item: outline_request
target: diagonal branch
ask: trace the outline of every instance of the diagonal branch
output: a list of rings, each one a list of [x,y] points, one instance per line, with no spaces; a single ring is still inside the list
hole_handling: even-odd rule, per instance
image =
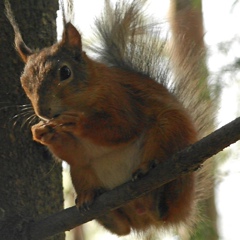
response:
[[[77,226],[93,219],[125,204],[129,201],[136,198],[161,186],[187,172],[196,171],[206,159],[216,154],[233,143],[240,139],[240,118],[237,119],[217,130],[196,143],[177,153],[169,160],[159,165],[141,179],[134,182],[128,182],[100,196],[93,204],[90,210],[83,214],[80,214],[76,207],[69,208],[37,221],[33,222],[28,225],[29,239],[34,240],[39,240],[73,228]]]

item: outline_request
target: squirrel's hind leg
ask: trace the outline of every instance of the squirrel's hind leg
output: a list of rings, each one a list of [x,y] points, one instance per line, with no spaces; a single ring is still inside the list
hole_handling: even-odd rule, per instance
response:
[[[109,213],[98,218],[97,219],[98,222],[111,232],[120,236],[128,235],[129,234],[131,230],[130,225],[130,223],[127,216],[120,210],[122,209],[119,209],[112,211]]]

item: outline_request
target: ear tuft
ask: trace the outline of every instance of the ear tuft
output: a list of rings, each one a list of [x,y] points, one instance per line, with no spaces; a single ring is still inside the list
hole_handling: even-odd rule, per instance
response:
[[[23,61],[25,64],[27,61],[29,56],[33,53],[31,49],[27,47],[23,40],[22,39],[21,35],[16,34],[15,37],[15,45],[16,49]]]
[[[6,16],[11,24],[13,28],[15,35],[15,46],[17,51],[21,57],[24,62],[26,63],[29,56],[32,54],[32,50],[26,46],[23,40],[18,26],[15,19],[12,11],[11,6],[8,0],[6,0],[5,3],[5,10]]]
[[[69,22],[65,25],[65,26],[62,38],[61,44],[71,48],[76,48],[81,51],[82,49],[82,45],[81,36],[77,29]]]

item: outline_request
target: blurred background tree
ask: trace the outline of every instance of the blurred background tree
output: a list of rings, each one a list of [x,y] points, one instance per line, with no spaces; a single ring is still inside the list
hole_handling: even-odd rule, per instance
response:
[[[209,73],[206,61],[206,55],[207,51],[204,40],[204,31],[202,7],[202,0],[171,0],[169,19],[170,19],[170,31],[172,34],[172,43],[174,51],[173,60],[175,63],[175,72],[179,79],[179,83],[181,86],[185,79],[187,79],[189,74],[192,75],[192,95],[188,93],[183,95],[190,98],[185,100],[189,106],[190,112],[199,118],[195,120],[199,126],[199,132],[201,137],[206,135],[215,130],[215,122],[216,110],[219,100],[219,91],[213,93],[211,89],[220,89],[215,87],[210,89],[209,78]],[[210,193],[209,194],[211,197],[201,204],[202,212],[204,220],[199,223],[195,235],[191,237],[187,236],[186,237],[183,231],[181,238],[185,240],[192,239],[196,240],[205,239],[213,240],[218,239],[217,222],[217,214],[215,205],[214,182]],[[211,165],[208,170],[214,173],[215,166],[214,159],[211,159]],[[193,99],[198,99],[197,108],[195,105]],[[205,110],[204,118],[200,117]],[[200,87],[196,90],[196,86]],[[191,90],[188,87],[187,91]],[[214,100],[214,106],[212,103]]]

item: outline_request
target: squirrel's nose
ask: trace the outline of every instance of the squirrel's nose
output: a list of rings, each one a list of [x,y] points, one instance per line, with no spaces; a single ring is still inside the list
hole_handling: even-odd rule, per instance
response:
[[[50,120],[51,119],[55,116],[52,115],[52,111],[51,108],[39,107],[36,109],[34,109],[36,114],[41,118]]]

